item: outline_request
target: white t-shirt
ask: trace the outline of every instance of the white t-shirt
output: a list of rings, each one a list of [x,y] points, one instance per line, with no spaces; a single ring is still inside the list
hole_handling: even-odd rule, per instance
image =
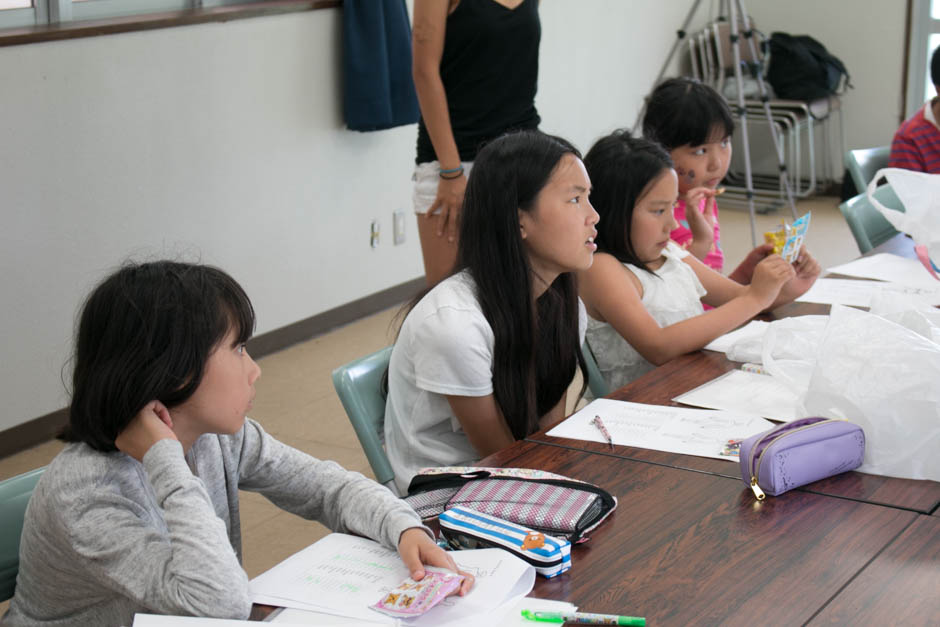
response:
[[[400,493],[405,494],[412,477],[423,467],[470,464],[479,458],[444,395],[479,397],[493,394],[492,374],[494,335],[477,301],[474,282],[468,273],[462,272],[439,283],[415,306],[405,319],[391,356],[388,380],[389,389],[384,422],[385,445]],[[579,336],[583,343],[587,315],[579,300]]]
[[[643,288],[642,304],[661,327],[666,327],[704,312],[701,299],[707,292],[690,266],[681,260],[689,254],[670,239],[663,253],[667,261],[656,271],[656,276],[631,264],[623,265],[637,277]],[[588,323],[587,339],[605,381],[611,391],[618,389],[656,367],[644,358],[608,323],[590,319]]]

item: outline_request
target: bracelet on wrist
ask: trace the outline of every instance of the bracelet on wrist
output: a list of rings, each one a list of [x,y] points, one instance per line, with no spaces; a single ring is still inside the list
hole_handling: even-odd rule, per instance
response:
[[[447,172],[443,170],[439,172],[439,177],[444,180],[453,180],[459,178],[464,175],[464,170],[462,166],[454,171],[448,174],[444,173]]]
[[[444,174],[454,174],[459,172],[461,173],[463,172],[463,168],[462,164],[454,168],[449,169],[443,168],[439,168],[439,173]]]

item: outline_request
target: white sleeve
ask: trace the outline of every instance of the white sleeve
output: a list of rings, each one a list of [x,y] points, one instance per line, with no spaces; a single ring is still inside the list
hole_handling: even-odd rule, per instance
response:
[[[412,350],[416,384],[419,388],[436,394],[475,397],[485,396],[493,392],[492,373],[494,337],[492,331],[481,312],[453,307],[441,307],[423,320],[412,337]]]

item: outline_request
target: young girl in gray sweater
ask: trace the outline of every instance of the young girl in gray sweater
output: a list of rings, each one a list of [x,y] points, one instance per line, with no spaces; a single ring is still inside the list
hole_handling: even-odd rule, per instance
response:
[[[250,410],[259,369],[244,347],[254,327],[254,309],[241,287],[222,270],[205,266],[163,261],[125,266],[101,283],[86,300],[77,331],[69,422],[61,438],[70,443],[46,469],[33,494],[26,513],[15,594],[3,623],[13,625],[130,625],[137,612],[246,619],[251,608],[247,574],[242,570],[238,490],[258,491],[282,508],[340,531],[368,536],[397,551],[415,578],[423,577],[423,564],[456,568],[452,558],[437,546],[414,512],[379,484],[330,461],[320,461],[277,441],[244,415]]]

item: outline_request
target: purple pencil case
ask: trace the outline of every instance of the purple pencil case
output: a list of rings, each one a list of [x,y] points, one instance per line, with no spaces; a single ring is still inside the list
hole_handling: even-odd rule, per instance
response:
[[[845,421],[818,417],[808,417],[784,424],[744,440],[740,447],[740,466],[742,479],[760,502],[768,494],[775,496],[797,487],[857,468],[864,462],[865,436],[860,426]]]

